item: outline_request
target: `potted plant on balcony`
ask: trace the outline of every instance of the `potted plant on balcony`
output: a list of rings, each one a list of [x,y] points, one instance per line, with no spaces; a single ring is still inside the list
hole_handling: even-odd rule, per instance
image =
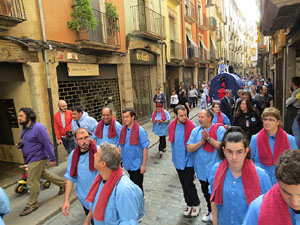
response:
[[[88,29],[94,29],[97,27],[98,23],[93,13],[93,11],[91,7],[90,6],[90,0],[73,0],[74,5],[73,3],[74,12],[71,13],[72,20],[67,22],[67,26],[71,29],[77,31],[78,35],[78,40],[88,40]]]
[[[114,6],[112,2],[105,2],[105,6],[107,18],[107,27],[108,41],[110,44],[114,44],[115,40],[114,37],[116,32],[119,31],[119,25],[118,21],[119,19],[119,15],[116,10],[116,6]]]

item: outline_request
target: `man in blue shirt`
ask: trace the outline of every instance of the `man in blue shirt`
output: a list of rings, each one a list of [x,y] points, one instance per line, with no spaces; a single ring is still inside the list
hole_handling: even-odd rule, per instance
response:
[[[115,145],[107,143],[102,143],[94,157],[94,166],[99,172],[92,185],[87,197],[87,201],[92,203],[91,209],[85,220],[84,225],[88,225],[93,218],[95,225],[99,225],[106,224],[104,225],[128,224],[137,225],[139,220],[143,217],[145,211],[144,206],[144,198],[141,189],[127,177],[120,166],[121,158],[121,154],[119,150]]]
[[[180,182],[182,186],[185,201],[187,205],[184,209],[184,216],[198,216],[200,209],[200,202],[194,182],[194,154],[187,152],[186,144],[185,140],[189,139],[191,131],[195,126],[192,121],[187,118],[187,113],[186,109],[183,105],[179,105],[175,107],[175,119],[169,127],[170,131],[170,135],[169,141],[171,142],[172,152],[172,161],[177,171]]]
[[[195,160],[194,167],[197,177],[201,184],[201,188],[207,203],[208,211],[203,217],[202,221],[206,222],[208,221],[212,221],[211,207],[210,200],[210,195],[208,189],[209,184],[208,180],[211,168],[217,163],[220,159],[218,155],[218,149],[220,145],[226,130],[222,125],[218,124],[212,124],[213,114],[210,109],[201,109],[198,116],[200,127],[194,128],[187,143],[187,152],[195,152]]]
[[[140,187],[143,192],[143,182],[144,174],[146,171],[146,166],[148,155],[148,147],[150,143],[149,141],[147,132],[137,123],[136,118],[136,114],[134,109],[129,108],[125,108],[122,112],[123,119],[125,126],[122,128],[119,141],[120,146],[122,155],[122,160],[124,167],[128,172],[132,181]]]
[[[101,143],[105,142],[113,144],[115,144],[117,147],[119,143],[120,132],[122,128],[122,125],[117,121],[113,118],[112,111],[109,107],[104,107],[102,110],[102,116],[100,117],[103,119],[99,122],[93,134],[93,138],[98,147],[99,147]]]
[[[159,154],[161,157],[166,150],[166,135],[168,135],[168,127],[170,123],[170,116],[167,110],[164,109],[162,103],[156,103],[156,110],[152,115],[151,121],[153,125],[152,132],[159,136]]]
[[[69,156],[67,170],[64,176],[67,179],[66,184],[66,190],[62,211],[65,216],[69,216],[70,207],[70,203],[69,199],[73,188],[73,184],[76,183],[76,192],[79,200],[82,205],[84,210],[87,216],[90,209],[91,204],[86,201],[86,197],[91,186],[98,172],[94,167],[94,162],[93,164],[94,157],[94,153],[97,152],[96,145],[91,139],[90,135],[85,128],[78,128],[75,133],[75,140],[77,144],[75,150],[71,152]]]
[[[25,216],[36,210],[39,206],[38,202],[38,198],[40,190],[40,179],[49,180],[61,188],[58,194],[63,194],[65,191],[65,186],[66,182],[62,178],[55,174],[50,172],[45,169],[49,156],[49,166],[56,166],[56,160],[52,143],[51,143],[49,135],[46,128],[41,124],[36,122],[36,115],[34,111],[30,108],[21,108],[18,115],[19,124],[23,126],[20,139],[22,140],[17,146],[21,147],[24,159],[24,163],[28,165],[27,185],[29,189],[29,195],[27,205],[23,211],[18,215]]]
[[[300,169],[300,152],[297,148],[293,150],[288,150],[281,154],[277,162],[275,171],[276,177],[278,181],[266,194],[260,196],[253,201],[250,205],[243,224],[246,225],[261,225],[265,224],[280,225],[284,224],[287,225],[293,225],[300,224],[300,177],[299,173]]]
[[[96,127],[98,123],[97,122],[94,118],[89,116],[87,112],[84,112],[80,106],[76,106],[71,109],[72,111],[72,119],[73,117],[72,124],[72,130],[74,134],[75,132],[79,127],[86,128],[91,135],[95,132]]]

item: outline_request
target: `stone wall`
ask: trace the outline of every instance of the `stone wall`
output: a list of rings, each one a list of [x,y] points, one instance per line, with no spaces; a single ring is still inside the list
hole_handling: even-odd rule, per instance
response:
[[[59,95],[60,99],[64,99],[68,104],[69,109],[75,106],[80,105],[89,115],[93,117],[98,121],[101,119],[101,109],[106,105],[112,108],[115,118],[121,123],[121,114],[120,99],[118,83],[118,79],[103,79],[99,80],[89,80],[67,81],[58,81]]]

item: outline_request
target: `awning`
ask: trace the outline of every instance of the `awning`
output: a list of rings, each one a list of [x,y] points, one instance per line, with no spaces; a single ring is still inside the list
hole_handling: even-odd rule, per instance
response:
[[[216,51],[217,49],[217,47],[213,39],[212,38],[211,36],[210,38],[212,43],[215,49]]]
[[[193,40],[192,36],[188,34],[187,35],[186,33],[187,37],[192,44],[193,45],[198,48],[198,46]]]
[[[206,51],[210,51],[209,50],[201,40],[200,42]]]

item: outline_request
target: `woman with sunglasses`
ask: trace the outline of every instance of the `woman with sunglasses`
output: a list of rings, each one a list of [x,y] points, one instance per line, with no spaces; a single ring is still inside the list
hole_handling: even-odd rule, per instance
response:
[[[261,131],[257,134],[252,136],[250,144],[251,154],[255,164],[256,165],[264,169],[270,175],[271,180],[273,186],[277,181],[275,174],[275,165],[279,157],[282,153],[288,149],[298,149],[296,144],[295,139],[292,135],[287,134],[282,128],[280,111],[273,107],[271,107],[264,110],[261,117],[263,122],[263,127]]]
[[[251,158],[250,154],[249,143],[246,135],[240,127],[229,127],[223,138],[219,151],[219,155],[222,160],[221,162],[215,164],[211,171],[209,179],[210,185],[209,189],[211,192],[211,202],[213,218],[213,224],[230,225],[234,224],[238,225],[242,224],[250,204],[258,196],[267,192],[272,187],[271,182],[269,177],[263,169],[256,167],[250,159]]]

